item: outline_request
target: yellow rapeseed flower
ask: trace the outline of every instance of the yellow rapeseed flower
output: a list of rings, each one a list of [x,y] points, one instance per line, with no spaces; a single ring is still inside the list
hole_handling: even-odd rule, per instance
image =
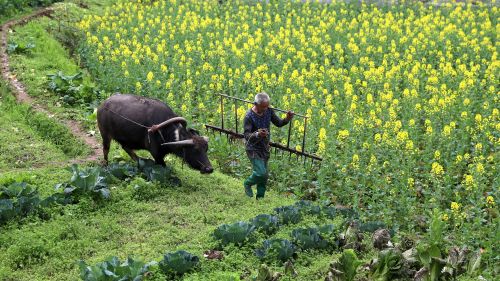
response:
[[[433,162],[432,165],[431,171],[434,175],[439,176],[443,175],[444,173],[444,168],[437,162]]]
[[[326,140],[326,130],[324,128],[320,128],[319,135],[318,137],[320,141],[322,141]]]
[[[340,141],[342,141],[346,140],[349,136],[349,132],[346,128],[345,130],[340,130],[338,133],[337,139]]]
[[[434,158],[435,160],[439,160],[441,156],[441,154],[439,150],[436,150],[434,153]]]
[[[493,197],[494,196],[489,195],[488,197],[487,195],[486,201],[487,205],[491,206],[495,206],[495,201]]]
[[[154,79],[154,75],[153,72],[149,71],[151,72],[148,72],[147,76],[147,80],[150,81],[152,81]]]

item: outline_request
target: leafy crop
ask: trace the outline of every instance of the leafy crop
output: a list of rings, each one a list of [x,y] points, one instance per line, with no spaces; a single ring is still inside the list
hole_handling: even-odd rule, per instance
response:
[[[379,252],[378,257],[371,266],[371,280],[378,281],[386,281],[393,280],[398,277],[402,272],[404,264],[402,255],[397,249],[390,248]]]
[[[370,232],[372,233],[379,229],[387,228],[387,226],[385,223],[378,221],[369,221],[371,222],[362,223],[360,224],[359,229],[360,232]],[[392,236],[392,233],[391,234]]]
[[[348,281],[353,281],[357,273],[357,269],[362,263],[357,257],[353,249],[345,249],[337,262],[332,263],[331,268],[329,275],[329,280]]]
[[[291,224],[295,224],[301,221],[302,217],[302,216],[299,209],[295,206],[282,206],[284,207],[279,207],[274,209],[278,216],[279,220],[280,223],[284,225]]]
[[[199,262],[199,258],[198,257],[187,252],[182,250],[173,253],[169,253],[165,254],[163,260],[159,264],[160,268],[165,274],[170,275],[182,275],[187,272],[188,272],[197,266]]]
[[[270,215],[266,214],[260,214],[255,217],[251,222],[255,227],[256,229],[265,233],[269,235],[275,233],[278,229],[279,227],[278,222],[278,218],[275,216]]]
[[[134,165],[126,163],[127,164],[111,163],[106,167],[104,169],[108,176],[107,182],[113,180],[108,177],[111,176],[120,180],[124,180],[135,176],[139,173],[138,168]]]
[[[283,239],[274,238],[274,239],[265,240],[263,243],[263,248],[255,250],[256,255],[262,260],[278,260],[282,262],[286,262],[295,255],[296,248],[289,240]]]
[[[65,75],[61,70],[56,73],[47,75],[49,81],[48,85],[48,89],[62,97],[63,101],[69,104],[73,104],[79,99],[83,89],[83,73],[79,72],[73,75]]]
[[[324,249],[328,247],[328,241],[324,239],[320,234],[318,228],[299,228],[292,231],[291,235],[295,244],[297,244],[300,248],[304,250],[311,249]]]
[[[80,270],[80,276],[82,280],[89,281],[142,281],[149,271],[149,267],[157,263],[155,262],[145,263],[139,260],[135,260],[130,257],[129,256],[125,262],[120,262],[119,258],[115,257],[109,257],[106,261],[93,265],[88,265],[82,260],[78,262]]]
[[[233,243],[237,245],[241,245],[248,240],[250,236],[253,232],[255,230],[255,226],[249,223],[240,221],[232,224],[224,224],[220,226],[216,229],[213,234],[216,239],[220,241],[224,246],[228,244]]]
[[[106,180],[106,176],[102,169],[98,167],[93,167],[81,169],[75,164],[71,165],[72,176],[69,182],[57,185],[55,189],[63,189],[63,193],[65,196],[74,198],[76,201],[80,197],[84,195],[89,194],[94,198],[99,198],[108,199],[110,196],[110,191],[107,184]]]
[[[330,206],[324,206],[321,210],[322,213],[328,218],[332,219],[340,215],[346,218],[355,218],[359,217],[359,214],[354,210],[350,208],[345,208]]]
[[[52,196],[42,200],[39,195],[38,190],[24,182],[15,182],[6,186],[0,185],[0,225],[14,218],[25,217],[32,213],[38,212],[42,207],[46,207],[50,205],[55,201],[55,197]]]
[[[319,215],[321,212],[321,207],[317,205],[314,205],[311,201],[303,200],[298,200],[294,205],[300,210],[302,214],[313,215]]]
[[[27,54],[31,52],[31,50],[35,48],[35,44],[33,43],[9,43],[7,47],[7,52],[10,54],[16,53],[17,54]]]
[[[178,185],[180,182],[178,178],[173,175],[173,169],[167,166],[165,167],[155,164],[155,162],[149,159],[140,158],[138,161],[138,166],[141,173],[145,176],[148,181],[156,181],[162,184],[174,184]]]

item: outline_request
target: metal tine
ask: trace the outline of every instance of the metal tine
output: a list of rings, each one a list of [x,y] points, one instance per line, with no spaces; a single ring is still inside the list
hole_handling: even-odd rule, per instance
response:
[[[237,134],[238,132],[238,120],[237,105],[237,101],[235,98],[234,102],[234,106],[235,120],[235,130]]]
[[[227,134],[229,142],[233,142],[232,141],[229,134],[236,136],[238,138],[242,137],[238,130],[238,121],[237,102],[240,101],[248,103],[253,104],[252,102],[242,99],[224,94],[219,94],[221,97],[220,103],[221,107],[221,123],[222,127],[218,128],[207,124],[205,125],[207,129],[211,129],[215,131],[219,131],[220,136],[223,133]],[[306,158],[311,158],[311,166],[314,162],[314,160],[320,161],[320,165],[322,159],[312,154],[310,154],[305,151],[307,124],[307,120],[309,117],[304,115],[298,114],[294,114],[304,118],[304,130],[302,143],[302,147],[301,151],[296,150],[290,148],[290,142],[292,126],[293,122],[290,122],[289,126],[287,142],[287,146],[285,147],[282,145],[277,144],[273,144],[275,151],[275,156],[278,149],[285,150],[289,151],[289,160],[291,157],[292,153],[297,155],[297,161],[300,157],[304,157],[304,164],[306,164]],[[234,100],[235,128],[237,132],[233,132],[224,128],[224,98],[226,97]],[[288,111],[276,108],[273,108],[274,110],[282,112],[286,112]],[[282,151],[282,156],[285,151]]]
[[[287,147],[289,148],[291,133],[292,123],[294,123],[290,121],[289,124],[288,136],[287,143]]]
[[[315,155],[305,152],[296,150],[291,148],[287,148],[287,147],[278,143],[271,142],[270,145],[275,148],[278,149],[287,151],[297,155],[301,157],[312,158],[316,160],[320,161],[323,159]],[[237,133],[233,131],[210,125],[206,124],[205,126],[209,128],[210,129],[217,131],[221,133],[227,134],[234,137],[235,138],[241,139],[244,137],[242,133]]]
[[[220,99],[221,109],[221,126],[223,130],[224,128],[224,103],[223,101],[224,97],[225,96],[221,95],[221,101]]]
[[[303,137],[302,148],[302,152],[305,152],[305,144],[306,136],[307,122],[307,118],[305,118],[304,121],[304,130]]]

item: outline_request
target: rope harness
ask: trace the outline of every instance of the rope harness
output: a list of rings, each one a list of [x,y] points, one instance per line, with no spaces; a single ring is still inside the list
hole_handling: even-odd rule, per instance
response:
[[[151,144],[150,135],[152,133],[158,132],[160,135],[163,142],[165,143],[167,142],[164,137],[163,135],[157,126],[158,125],[154,125],[150,127],[146,126],[135,121],[121,114],[110,109],[106,106],[105,105],[104,109],[109,111],[118,116],[122,118],[139,126],[147,129],[148,143]]]
[[[163,143],[167,143],[163,135],[156,124],[150,127],[147,126],[137,122],[121,114],[110,109],[106,106],[104,106],[104,109],[107,110],[128,121],[139,126],[147,129],[148,142],[151,144],[150,135],[152,133],[158,132],[163,142]],[[185,149],[186,148],[182,147],[183,154],[182,165],[182,169],[184,168],[185,158]]]

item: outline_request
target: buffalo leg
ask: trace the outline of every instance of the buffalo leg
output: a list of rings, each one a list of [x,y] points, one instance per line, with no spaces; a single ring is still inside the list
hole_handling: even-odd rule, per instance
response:
[[[166,166],[166,164],[164,160],[164,154],[162,154],[156,149],[152,148],[150,152],[151,152],[151,154],[155,160],[155,163],[164,167]]]
[[[108,163],[108,157],[110,149],[111,137],[110,137],[107,135],[103,134],[102,137],[103,145],[103,149],[104,163],[107,167]]]
[[[164,157],[161,157],[160,154],[155,154],[157,153],[153,154],[152,153],[154,160],[155,158],[155,163],[164,167],[166,166],[166,164],[164,160]]]
[[[161,157],[152,157],[155,159],[155,163],[164,167],[166,166],[166,164],[163,158]]]
[[[133,160],[137,162],[139,159],[139,158],[135,152],[131,149],[127,147],[122,146],[122,147],[128,154]]]

